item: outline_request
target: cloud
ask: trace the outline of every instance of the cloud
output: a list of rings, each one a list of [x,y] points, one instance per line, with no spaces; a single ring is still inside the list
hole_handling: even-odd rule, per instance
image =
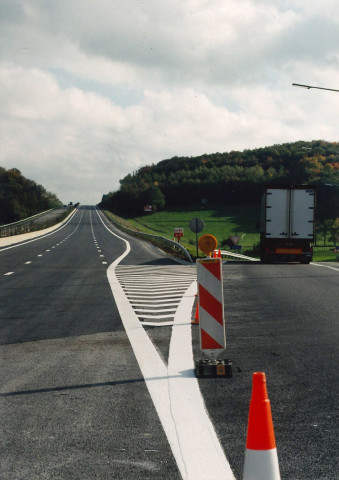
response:
[[[293,82],[339,88],[337,2],[326,0],[320,4],[306,1],[190,0],[183,1],[133,0],[92,1],[86,0],[61,0],[47,4],[44,0],[1,0],[2,21],[0,41],[2,45],[0,70],[1,136],[0,165],[9,168],[14,166],[55,193],[64,201],[99,202],[102,194],[117,188],[122,177],[141,166],[177,155],[192,155],[256,147],[302,139],[307,140],[322,138],[337,141],[339,94],[291,88]]]

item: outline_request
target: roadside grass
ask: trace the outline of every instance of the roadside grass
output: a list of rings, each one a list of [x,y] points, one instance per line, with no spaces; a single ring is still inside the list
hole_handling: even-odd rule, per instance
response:
[[[218,244],[217,249],[222,248],[222,241],[227,239],[230,236],[240,236],[239,243],[243,248],[239,252],[259,258],[259,254],[257,248],[260,238],[257,225],[260,219],[260,205],[252,205],[240,206],[218,205],[203,209],[199,208],[174,208],[137,217],[129,218],[123,218],[106,211],[107,214],[126,227],[134,229],[141,232],[162,236],[170,239],[174,239],[174,228],[184,228],[184,236],[179,242],[188,250],[191,255],[196,255],[196,234],[190,231],[189,224],[190,220],[196,217],[203,219],[205,226],[203,231],[198,234],[198,237],[205,234],[210,234],[216,237]],[[317,262],[335,262],[339,254],[334,253],[334,247],[314,247],[313,261]],[[318,236],[318,244],[324,240]]]
[[[316,262],[336,262],[338,257],[339,260],[339,253],[335,253],[334,251],[334,247],[325,247],[327,248],[321,247],[313,247],[313,261]]]
[[[203,209],[195,208],[190,209],[186,208],[174,208],[138,217],[124,219],[115,215],[114,216],[118,222],[140,231],[166,237],[170,239],[174,239],[174,228],[184,228],[184,236],[179,242],[193,254],[196,252],[196,234],[191,231],[189,227],[190,220],[196,217],[201,218],[205,224],[204,230],[198,234],[198,237],[205,234],[210,234],[216,237],[218,244],[217,248],[221,248],[222,241],[227,239],[230,236],[240,236],[239,245],[243,245],[243,251],[252,251],[254,246],[259,243],[259,235],[257,225],[260,218],[260,210],[259,205],[241,206],[229,206],[218,205]]]

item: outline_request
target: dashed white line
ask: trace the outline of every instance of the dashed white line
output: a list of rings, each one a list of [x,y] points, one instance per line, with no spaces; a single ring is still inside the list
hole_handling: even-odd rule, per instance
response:
[[[24,263],[27,265],[33,263],[31,262],[33,261],[28,261]]]
[[[8,276],[14,274],[14,272],[8,272],[4,274],[4,276]]]

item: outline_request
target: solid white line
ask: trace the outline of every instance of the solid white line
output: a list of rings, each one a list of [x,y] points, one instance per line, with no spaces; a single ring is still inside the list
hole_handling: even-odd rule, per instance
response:
[[[168,364],[169,392],[171,397],[171,410],[176,423],[177,432],[180,443],[181,453],[185,461],[186,478],[194,480],[218,479],[229,480],[235,480],[228,461],[218,439],[212,423],[207,413],[197,380],[194,374],[194,365],[192,349],[191,326],[190,314],[192,310],[197,286],[195,281],[184,295],[175,316],[170,345]]]
[[[207,414],[197,381],[194,377],[190,317],[197,287],[195,281],[189,288],[180,303],[175,319],[177,326],[174,330],[171,339],[169,365],[166,367],[138,319],[119,282],[114,269],[130,253],[130,245],[128,241],[112,232],[105,224],[97,211],[100,219],[107,230],[126,244],[126,251],[111,264],[107,271],[107,275],[123,324],[156,409],[181,474],[184,480],[201,480],[212,479],[235,480],[229,464],[221,447],[211,422]],[[178,324],[187,323],[186,329]],[[183,340],[181,337],[183,328],[185,333]]]
[[[327,268],[332,270],[339,271],[339,268],[334,267],[330,266],[317,263],[311,262],[310,263],[311,265],[319,267]]]

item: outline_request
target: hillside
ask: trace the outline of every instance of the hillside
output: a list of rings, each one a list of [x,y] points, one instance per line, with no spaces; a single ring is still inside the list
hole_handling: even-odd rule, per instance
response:
[[[311,184],[316,186],[318,202],[317,210],[318,221],[338,217],[339,193],[339,143],[331,143],[320,140],[309,142],[302,141],[249,150],[207,154],[196,157],[176,157],[161,161],[157,164],[143,167],[120,180],[120,190],[103,195],[101,207],[123,216],[137,216],[143,213],[144,205],[153,205],[153,211],[176,206],[196,206],[203,207],[210,204],[243,205],[259,203],[264,184]]]
[[[5,224],[29,217],[46,210],[63,205],[53,193],[47,192],[43,186],[37,184],[32,180],[25,178],[18,169],[14,168],[9,170],[0,167],[0,224]]]

